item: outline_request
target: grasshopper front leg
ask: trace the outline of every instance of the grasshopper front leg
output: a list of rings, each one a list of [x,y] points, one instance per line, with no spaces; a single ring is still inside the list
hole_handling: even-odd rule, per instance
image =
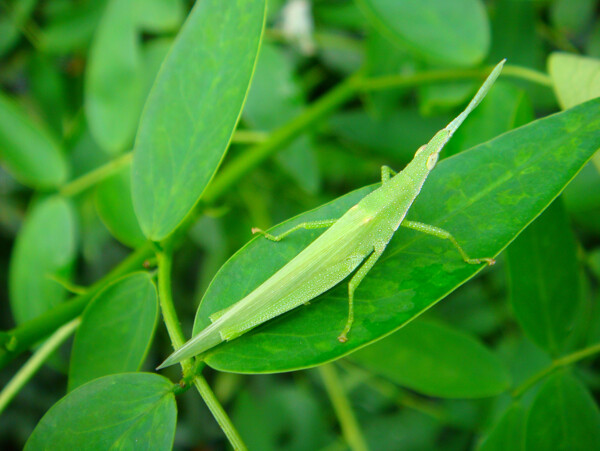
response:
[[[447,239],[453,244],[458,251],[465,262],[471,264],[480,264],[484,262],[490,265],[496,264],[494,258],[470,258],[458,243],[451,233],[443,229],[430,225],[418,222],[405,220],[401,224],[401,226],[415,230],[424,233],[435,236],[441,239]]]
[[[338,220],[336,219],[331,219],[329,220],[324,220],[309,222],[304,222],[299,224],[295,226],[283,233],[279,235],[273,235],[266,232],[261,229],[257,228],[252,228],[252,233],[254,234],[258,233],[262,235],[266,238],[272,241],[279,241],[288,235],[300,229],[314,229],[330,227],[332,225]]]
[[[386,182],[388,182],[391,177],[397,174],[393,169],[388,166],[385,165],[381,167],[381,178],[382,184],[386,184]]]

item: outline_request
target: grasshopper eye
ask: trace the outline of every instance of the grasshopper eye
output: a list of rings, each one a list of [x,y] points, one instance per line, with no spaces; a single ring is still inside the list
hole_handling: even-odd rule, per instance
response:
[[[435,152],[428,157],[426,164],[428,170],[432,170],[435,166],[438,160],[438,155],[440,155],[436,152]]]
[[[421,145],[423,146],[419,147],[415,154],[415,157],[420,154],[424,149],[425,151],[426,145]]]

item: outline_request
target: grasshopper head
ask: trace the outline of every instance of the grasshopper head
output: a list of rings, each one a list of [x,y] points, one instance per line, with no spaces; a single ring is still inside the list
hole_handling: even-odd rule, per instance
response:
[[[443,129],[436,133],[432,139],[427,144],[420,147],[415,154],[414,160],[420,170],[425,171],[431,171],[435,166],[439,158],[439,154],[445,145],[466,118],[477,106],[485,96],[499,75],[506,60],[505,59],[498,63],[479,89],[464,111],[451,122]]]

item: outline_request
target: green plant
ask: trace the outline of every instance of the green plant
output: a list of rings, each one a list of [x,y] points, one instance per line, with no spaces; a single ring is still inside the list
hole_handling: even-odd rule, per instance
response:
[[[598,372],[592,360],[600,351],[600,310],[598,304],[600,213],[600,126],[599,41],[592,2],[441,1],[400,2],[389,0],[286,2],[258,0],[201,0],[190,8],[185,1],[130,0],[34,2],[0,2],[0,55],[6,68],[0,74],[0,219],[3,240],[15,244],[0,255],[8,301],[2,304],[0,421],[0,444],[31,449],[162,449],[231,444],[235,449],[468,449],[596,449],[600,439],[600,413],[593,396],[598,390]],[[323,230],[299,231],[278,243],[250,238],[250,228],[277,225],[271,233],[278,234],[300,223],[337,217],[374,189],[382,163],[398,169],[461,109],[496,61],[508,59],[499,82],[454,135],[407,217],[451,230],[470,256],[501,255],[497,265],[486,270],[462,263],[451,244],[407,230],[396,235],[355,293],[355,319],[348,343],[335,340],[347,319],[347,285],[341,284],[302,306],[208,352],[202,359],[188,360],[159,374],[152,368],[210,322],[209,316],[244,296],[313,241]],[[293,376],[240,374],[292,372]],[[28,398],[41,406],[24,410]]]

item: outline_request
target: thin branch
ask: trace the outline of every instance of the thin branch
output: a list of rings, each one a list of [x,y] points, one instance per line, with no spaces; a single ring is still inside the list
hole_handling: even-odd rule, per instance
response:
[[[0,393],[0,415],[10,402],[34,375],[52,354],[76,330],[80,323],[80,318],[76,318],[58,329],[49,337],[43,345],[38,348],[25,364],[18,371]]]

